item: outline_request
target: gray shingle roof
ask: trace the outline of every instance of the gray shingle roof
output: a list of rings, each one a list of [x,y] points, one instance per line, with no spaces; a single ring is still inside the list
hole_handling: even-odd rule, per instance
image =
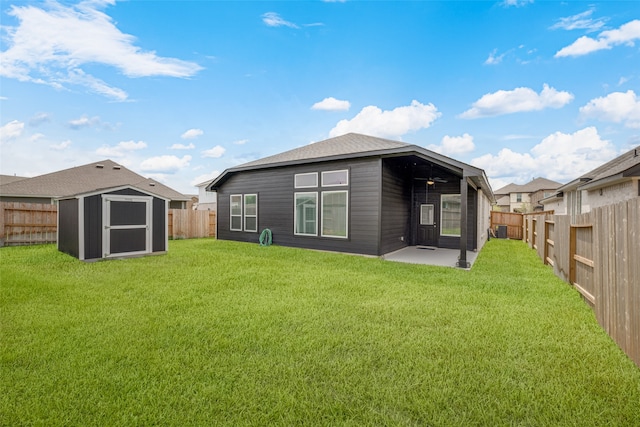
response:
[[[544,178],[539,177],[534,179],[528,183],[520,185],[512,183],[495,191],[495,195],[504,195],[512,193],[533,193],[540,190],[554,190],[558,188],[563,185],[561,183]]]
[[[250,162],[240,165],[236,168],[241,169],[274,164],[341,156],[343,157],[347,155],[377,151],[391,150],[401,148],[410,147],[411,145],[406,143],[354,133],[350,133],[344,135],[313,143],[281,153]]]
[[[0,185],[0,196],[61,198],[110,188],[128,185],[162,197],[170,200],[181,201],[189,200],[188,197],[165,185],[142,176],[110,160],[106,160],[76,167]]]
[[[640,164],[640,146],[637,147],[591,171],[580,177],[583,178],[587,178],[593,181],[613,176],[621,173],[639,164]]]

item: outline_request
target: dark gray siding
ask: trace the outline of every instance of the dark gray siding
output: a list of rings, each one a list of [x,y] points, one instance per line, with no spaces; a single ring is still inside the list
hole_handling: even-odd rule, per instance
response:
[[[167,230],[166,223],[168,214],[165,201],[154,197],[153,202],[153,208],[152,219],[153,221],[152,252],[162,252],[167,250],[166,244],[167,240],[167,235],[166,237]]]
[[[379,159],[360,159],[362,160],[328,162],[238,173],[230,177],[218,191],[218,238],[224,240],[233,240],[258,243],[261,230],[268,228],[273,232],[273,244],[297,247],[377,255],[378,249],[380,216],[379,212],[380,198],[379,194],[381,173]],[[324,190],[349,190],[349,206],[348,239],[301,236],[294,235],[294,192],[319,192]],[[254,194],[258,194],[258,232],[229,231],[230,216],[229,210],[230,194]],[[349,169],[349,186],[295,190],[294,185],[294,175],[300,173],[330,171],[341,169]]]
[[[383,159],[382,164],[382,187],[380,255],[391,252],[406,246],[412,234],[411,225],[411,174],[406,161],[395,159]]]
[[[58,250],[78,258],[79,256],[79,242],[78,199],[69,199],[65,200],[60,200],[58,204]]]
[[[88,260],[91,259],[102,258],[102,200],[101,195],[94,195],[84,198],[84,239],[85,251],[84,258]]]

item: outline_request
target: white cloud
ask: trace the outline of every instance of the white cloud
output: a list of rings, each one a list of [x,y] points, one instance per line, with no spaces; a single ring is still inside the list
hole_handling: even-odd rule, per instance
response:
[[[113,67],[128,77],[160,76],[188,77],[203,69],[198,64],[178,59],[158,56],[154,51],[145,51],[134,45],[135,37],[121,32],[110,17],[103,12],[102,8],[115,5],[115,0],[85,1],[69,6],[50,0],[41,7],[31,5],[10,7],[7,13],[20,21],[16,27],[5,27],[8,49],[2,52],[0,63],[0,75],[22,81],[44,84],[61,89],[67,84],[83,86],[91,91],[121,102],[128,97],[127,93],[86,72],[82,67],[88,64],[101,64]]]
[[[580,113],[583,118],[595,118],[602,121],[607,121],[617,123],[623,123],[630,128],[640,128],[640,99],[632,89],[625,92],[615,92],[603,97],[593,99],[584,106],[580,108]]]
[[[96,154],[107,157],[122,157],[126,156],[129,152],[146,148],[147,146],[146,142],[140,141],[136,142],[131,140],[132,141],[123,141],[119,142],[116,146],[110,146],[106,145],[101,147],[96,150]]]
[[[279,27],[284,26],[296,29],[300,28],[299,26],[282,18],[278,13],[274,12],[267,12],[262,15],[262,19],[264,23],[268,26],[273,27]]]
[[[33,127],[37,127],[41,124],[52,121],[51,120],[51,115],[48,113],[40,112],[42,113],[38,113],[29,119],[29,126]]]
[[[570,181],[610,160],[618,154],[610,141],[602,139],[595,127],[588,127],[571,134],[556,132],[546,137],[527,153],[519,153],[507,148],[501,149],[497,155],[486,154],[472,160],[471,164],[483,169],[492,180],[499,179],[510,182],[522,184],[529,181],[533,176],[541,176],[561,182]]]
[[[500,54],[502,55],[497,55],[497,49],[495,49],[491,52],[490,52],[489,56],[485,62],[483,63],[486,65],[495,65],[501,63],[506,53]]]
[[[173,144],[170,148],[170,149],[177,150],[190,150],[195,148],[195,144],[191,143],[188,145],[180,144],[176,143],[178,144]]]
[[[183,139],[194,139],[204,134],[203,130],[199,129],[190,129],[186,131],[181,135],[182,140]]]
[[[341,120],[330,132],[330,136],[333,137],[352,132],[368,134],[380,137],[393,138],[399,138],[408,132],[430,127],[431,125],[441,114],[433,104],[426,105],[414,100],[411,105],[398,107],[392,110],[383,111],[379,107],[373,106],[364,107],[352,120]]]
[[[316,103],[310,108],[314,110],[335,111],[348,111],[351,105],[349,101],[343,100],[339,100],[333,97],[328,97],[319,102]]]
[[[592,38],[585,36],[580,37],[572,44],[563,48],[556,53],[554,57],[581,56],[597,51],[607,49],[611,49],[615,46],[623,44],[630,46],[634,46],[634,40],[640,40],[640,20],[634,20],[622,25],[619,29],[603,31],[596,38]]]
[[[237,140],[233,142],[233,144],[238,145],[243,145],[250,141],[247,139],[240,139],[242,140]]]
[[[50,148],[60,151],[64,150],[70,147],[72,143],[71,140],[66,140],[58,144],[56,144],[50,145]]]
[[[217,145],[211,149],[205,150],[202,153],[202,157],[209,158],[220,158],[224,153],[226,151],[225,148],[219,145]]]
[[[186,155],[181,158],[171,155],[163,155],[161,156],[152,157],[143,161],[140,166],[141,170],[146,172],[163,173],[174,173],[179,170],[188,167],[192,158],[190,155]]]
[[[69,127],[75,130],[87,127],[98,126],[101,122],[98,116],[90,118],[85,115],[77,119],[71,120],[67,123]]]
[[[30,142],[35,142],[43,138],[45,135],[41,133],[36,133],[32,135],[31,135],[29,139]]]
[[[520,87],[510,91],[500,90],[496,92],[483,95],[480,99],[473,104],[472,108],[459,115],[460,118],[471,119],[508,114],[519,112],[535,111],[547,108],[560,108],[572,101],[574,99],[574,95],[568,92],[556,90],[544,83],[543,90],[538,94],[532,89],[525,87]]]
[[[595,10],[591,9],[581,13],[567,17],[560,18],[550,29],[577,30],[597,31],[603,27],[605,22],[604,19],[592,19],[591,16]]]
[[[466,133],[461,136],[453,137],[448,135],[443,137],[440,145],[431,145],[427,146],[428,149],[445,155],[456,155],[465,154],[471,152],[475,149],[475,145],[473,141],[473,136]]]
[[[526,6],[526,5],[534,2],[534,0],[504,0],[501,4],[505,7],[512,7],[510,6],[519,7]]]
[[[4,143],[17,138],[22,135],[24,128],[24,123],[17,120],[13,120],[4,125],[0,129],[0,143]]]

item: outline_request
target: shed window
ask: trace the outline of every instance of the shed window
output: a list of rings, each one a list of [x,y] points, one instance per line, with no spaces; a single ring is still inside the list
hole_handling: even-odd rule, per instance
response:
[[[245,194],[244,197],[244,231],[253,232],[257,232],[257,208],[258,210],[257,201],[257,194]]]
[[[235,231],[242,231],[242,195],[230,195],[230,230]]]
[[[322,193],[322,236],[327,237],[348,238],[348,191],[327,191]]]
[[[316,172],[311,173],[295,174],[295,188],[314,188],[318,186],[318,175],[319,174]]]
[[[461,214],[461,198],[460,194],[441,195],[441,235],[446,236],[460,236],[461,234],[460,224]]]
[[[295,193],[295,225],[294,234],[299,235],[317,236],[317,193],[313,192],[307,193]]]
[[[322,186],[326,187],[331,186],[344,186],[348,185],[348,170],[338,170],[336,171],[330,171],[322,172]]]

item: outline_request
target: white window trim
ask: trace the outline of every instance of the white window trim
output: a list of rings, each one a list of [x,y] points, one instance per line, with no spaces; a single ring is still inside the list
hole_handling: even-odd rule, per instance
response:
[[[243,227],[245,232],[258,232],[258,196],[256,192],[251,194],[243,194],[243,203],[242,207],[243,211],[243,221],[242,219]],[[255,203],[256,211],[255,215],[248,215],[246,212],[246,203],[247,197],[252,197],[250,196],[255,196]],[[256,226],[255,230],[251,229],[247,229],[246,222],[246,218],[255,218],[256,220],[255,222]]]
[[[322,231],[321,232],[321,236],[323,237],[341,239],[348,239],[349,235],[349,190],[335,190],[333,191],[325,191],[321,192],[321,231],[324,230],[324,215],[323,211],[324,199],[324,194],[337,193],[346,193],[346,199],[345,214],[346,218],[345,225],[345,236],[327,235]]]
[[[305,173],[295,174],[294,179],[294,186],[296,189],[301,188],[317,188],[318,186],[318,173],[316,172],[312,172],[310,173]],[[310,175],[314,175],[315,177],[315,185],[298,185],[297,181],[299,177],[304,176],[308,176]]]
[[[242,231],[243,219],[243,195],[241,194],[233,194],[231,195],[230,196],[230,203],[229,208],[230,220],[229,227],[230,231]],[[232,206],[232,199],[235,197],[240,197],[240,214],[238,215],[234,215],[233,216],[231,204]],[[240,228],[233,228],[233,217],[236,217],[239,216],[241,220],[240,224]]]
[[[318,197],[318,192],[295,192],[294,195],[294,235],[299,236],[309,236],[314,237],[318,236],[318,220],[320,204]],[[311,195],[315,196],[316,206],[315,229],[315,233],[311,234],[312,233],[301,233],[296,231],[297,221],[297,214],[296,210],[297,206],[297,195],[303,196],[307,195],[305,196]]]
[[[341,170],[323,171],[322,174],[322,187],[329,187],[348,186],[349,184],[349,170],[347,169],[343,169]],[[345,183],[335,184],[325,184],[324,181],[325,174],[333,173],[337,173],[338,172],[345,172],[346,174],[346,178],[347,178]]]
[[[461,200],[461,195],[459,194],[442,194],[441,197],[441,201],[440,206],[441,210],[440,223],[440,234],[441,236],[454,237],[461,237],[461,234],[444,234],[442,229],[444,224],[444,217],[443,212],[444,204],[442,200],[443,197],[448,196],[458,196]]]

